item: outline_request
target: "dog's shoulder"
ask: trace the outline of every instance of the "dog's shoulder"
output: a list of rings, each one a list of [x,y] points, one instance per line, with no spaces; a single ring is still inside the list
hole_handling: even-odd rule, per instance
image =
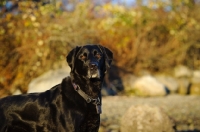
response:
[[[69,76],[65,78],[64,78],[61,83],[60,86],[61,89],[63,93],[68,94],[73,94],[75,92],[72,84],[71,77]]]
[[[68,77],[66,77],[62,80],[61,85],[62,88],[65,88],[70,86],[71,84],[71,79],[69,75]]]

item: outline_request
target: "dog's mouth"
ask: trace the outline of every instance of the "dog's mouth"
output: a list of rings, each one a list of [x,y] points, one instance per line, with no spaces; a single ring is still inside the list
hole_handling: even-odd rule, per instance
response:
[[[91,78],[89,79],[94,78],[100,78],[100,73],[98,68],[98,64],[93,62],[94,63],[90,63],[88,67],[88,78]]]
[[[92,67],[89,67],[88,72],[88,78],[91,78],[89,79],[94,78],[100,78],[100,73],[98,69],[99,68],[94,67],[96,68]]]
[[[89,79],[94,78],[100,78],[100,73],[98,69],[94,69],[90,68],[88,71],[88,78],[91,78]]]

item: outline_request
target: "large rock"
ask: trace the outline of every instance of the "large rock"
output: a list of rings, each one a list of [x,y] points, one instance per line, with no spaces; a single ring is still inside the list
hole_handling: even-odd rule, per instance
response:
[[[132,91],[137,95],[140,96],[163,96],[167,94],[167,92],[166,87],[155,78],[151,76],[144,76],[140,78],[135,81],[134,84]]]
[[[132,89],[134,87],[134,83],[137,79],[137,77],[135,75],[131,74],[127,74],[123,76],[122,79],[122,80],[125,90],[129,90],[128,91]]]
[[[35,79],[31,81],[31,83],[29,85],[28,89],[28,93],[39,92],[43,92],[47,90],[60,83],[61,83],[62,79],[68,76],[69,76],[70,72],[71,69],[68,67],[64,67],[66,68],[63,68],[55,70],[51,70],[47,72]]]
[[[163,84],[169,89],[170,93],[176,93],[178,90],[179,85],[177,81],[175,81],[177,80],[172,77],[161,75],[160,76],[156,76],[156,79]]]
[[[193,70],[193,75],[191,79],[191,83],[192,83],[190,88],[189,93],[195,95],[200,95],[200,70],[195,70],[194,72]]]
[[[193,83],[190,88],[189,90],[189,94],[194,95],[200,95],[200,83]]]
[[[188,77],[188,78],[192,76],[192,71],[187,67],[182,65],[178,65],[180,66],[175,67],[174,72],[174,76],[178,78],[187,77]]]
[[[143,105],[139,106],[134,106],[130,107],[126,113],[123,116],[121,120],[121,132],[174,132],[173,128],[173,124],[169,117],[163,112],[160,108],[146,105]]]
[[[179,84],[178,93],[184,95],[189,94],[189,89],[191,84],[189,80],[186,78],[180,78],[177,80]]]
[[[192,83],[200,83],[200,70],[196,70],[192,72],[194,73],[193,74],[191,80]]]

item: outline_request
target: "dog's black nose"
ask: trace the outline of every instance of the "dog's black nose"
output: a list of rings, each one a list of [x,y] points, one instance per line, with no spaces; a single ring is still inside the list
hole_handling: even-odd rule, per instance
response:
[[[93,62],[91,63],[90,63],[89,67],[90,65],[90,69],[97,69],[98,65],[97,63]]]

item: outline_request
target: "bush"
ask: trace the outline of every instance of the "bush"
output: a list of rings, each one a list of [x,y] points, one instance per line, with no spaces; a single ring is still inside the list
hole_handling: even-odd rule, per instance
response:
[[[61,12],[58,7],[50,4],[49,5],[41,6],[37,3],[31,2],[19,2],[19,9],[21,13],[16,16],[8,13],[4,18],[0,20],[0,44],[0,60],[1,58],[0,67],[1,72],[0,79],[0,96],[11,94],[17,89],[19,89],[24,93],[26,93],[29,82],[34,78],[38,76],[48,70],[53,68],[57,68],[63,65],[67,65],[65,59],[66,55],[69,50],[76,45],[81,45],[87,42],[92,42],[91,36],[86,32],[90,32],[88,20],[86,18],[87,13],[80,7],[78,11],[72,12]]]
[[[24,93],[27,91],[27,87],[30,81],[44,72],[50,69],[60,67],[66,65],[65,58],[69,50],[76,45],[99,43],[111,49],[114,53],[115,65],[128,72],[135,73],[142,69],[147,69],[153,72],[158,72],[170,69],[179,64],[184,64],[194,68],[198,68],[200,64],[199,52],[200,46],[199,41],[200,29],[200,17],[198,14],[200,9],[199,5],[186,0],[179,0],[170,4],[161,2],[157,4],[155,9],[150,6],[155,4],[150,3],[148,6],[139,5],[134,8],[127,8],[117,5],[106,4],[102,6],[95,6],[86,1],[78,3],[74,11],[70,12],[62,12],[60,9],[60,3],[44,5],[40,5],[40,3],[28,2],[19,2],[19,9],[21,13],[17,15],[13,15],[8,13],[0,19],[0,69],[1,73],[0,78],[0,96],[11,94],[18,88]],[[167,6],[171,10],[166,10]]]
[[[142,69],[147,69],[153,72],[158,72],[172,68],[176,65],[180,64],[184,64],[189,66],[192,68],[199,68],[200,63],[199,52],[200,54],[199,46],[200,46],[198,37],[200,32],[200,24],[196,22],[199,22],[200,18],[196,13],[200,12],[199,11],[199,5],[191,5],[190,1],[179,0],[179,1],[175,2],[170,5],[166,5],[165,3],[158,3],[156,9],[152,9],[152,7],[144,6],[140,6],[136,8],[128,9],[122,6],[114,6],[110,4],[105,5],[103,9],[106,15],[104,17],[100,22],[99,26],[97,26],[97,31],[99,34],[100,43],[107,46],[113,50],[115,56],[116,62],[119,67],[123,67],[126,66],[126,70],[132,72],[136,73]],[[170,8],[172,9],[167,12],[166,7]]]

